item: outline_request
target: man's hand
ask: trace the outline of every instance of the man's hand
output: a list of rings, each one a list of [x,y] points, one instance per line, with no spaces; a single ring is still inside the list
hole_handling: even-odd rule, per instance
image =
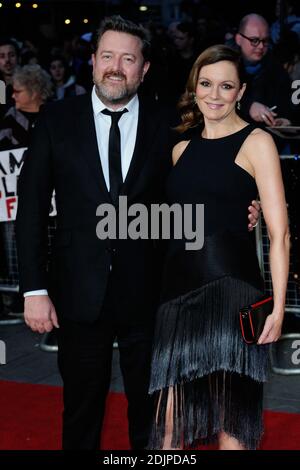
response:
[[[48,295],[38,295],[36,296],[31,296],[25,297],[24,308],[24,318],[26,323],[33,331],[37,331],[40,333],[50,332],[54,327],[59,328],[59,326],[56,313],[55,308],[50,299]]]
[[[276,126],[282,126],[284,127],[289,126],[291,125],[291,121],[286,118],[276,118],[275,123]]]
[[[248,219],[249,219],[248,230],[251,231],[256,227],[260,214],[261,207],[259,202],[255,200],[254,199],[251,203],[251,206],[248,207],[249,212]]]
[[[269,107],[264,105],[264,104],[257,102],[253,102],[249,110],[249,115],[250,113],[251,118],[257,122],[262,122],[269,126],[275,126],[276,124],[276,119],[274,118],[278,115],[273,111],[271,111]]]

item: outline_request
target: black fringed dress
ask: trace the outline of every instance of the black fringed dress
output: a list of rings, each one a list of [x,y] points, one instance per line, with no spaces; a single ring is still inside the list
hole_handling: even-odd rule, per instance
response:
[[[158,449],[163,446],[167,410],[171,405],[172,427],[172,447],[193,446],[200,442],[213,442],[222,430],[234,437],[248,449],[255,449],[258,445],[263,431],[262,418],[263,383],[266,379],[268,366],[268,345],[247,345],[242,339],[239,323],[239,309],[258,300],[263,296],[263,282],[258,264],[253,234],[248,232],[248,207],[251,201],[257,197],[257,186],[252,176],[234,162],[243,143],[254,127],[248,125],[236,133],[217,139],[206,139],[198,135],[193,137],[170,174],[166,189],[169,204],[204,204],[204,247],[197,251],[185,250],[186,239],[177,240],[173,238],[168,244],[164,270],[161,303],[157,314],[150,386],[149,392],[155,395],[156,406],[149,448]]]

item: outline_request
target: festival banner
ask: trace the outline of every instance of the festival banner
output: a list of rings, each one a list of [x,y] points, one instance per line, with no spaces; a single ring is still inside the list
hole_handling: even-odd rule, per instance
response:
[[[0,222],[6,222],[15,220],[17,212],[18,197],[17,190],[18,179],[25,159],[26,158],[27,148],[19,148],[17,149],[6,150],[0,152]],[[56,209],[54,196],[53,194],[50,215],[52,216],[56,215]]]

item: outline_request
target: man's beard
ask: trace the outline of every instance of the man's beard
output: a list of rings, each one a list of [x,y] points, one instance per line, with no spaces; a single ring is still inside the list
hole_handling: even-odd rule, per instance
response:
[[[106,74],[102,80],[98,80],[94,76],[94,82],[96,90],[97,95],[100,99],[104,98],[103,99],[113,104],[123,103],[125,99],[127,102],[131,97],[135,95],[139,86],[139,83],[129,86],[126,81],[126,78],[122,75],[124,81],[114,88],[105,82],[106,75],[116,76],[122,76],[119,74]]]

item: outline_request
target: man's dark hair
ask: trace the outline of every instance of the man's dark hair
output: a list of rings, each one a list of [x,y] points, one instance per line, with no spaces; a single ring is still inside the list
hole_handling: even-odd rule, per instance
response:
[[[150,51],[151,47],[150,34],[142,25],[135,23],[129,20],[125,19],[118,15],[113,15],[115,16],[107,17],[101,22],[99,30],[97,31],[96,42],[96,46],[95,50],[97,50],[100,40],[103,35],[106,31],[113,31],[125,33],[135,36],[141,39],[142,43],[142,54],[145,61],[150,60]]]
[[[18,44],[13,39],[4,37],[1,37],[0,40],[0,47],[4,46],[9,45],[13,46],[15,50],[17,56],[19,56],[20,52]]]

